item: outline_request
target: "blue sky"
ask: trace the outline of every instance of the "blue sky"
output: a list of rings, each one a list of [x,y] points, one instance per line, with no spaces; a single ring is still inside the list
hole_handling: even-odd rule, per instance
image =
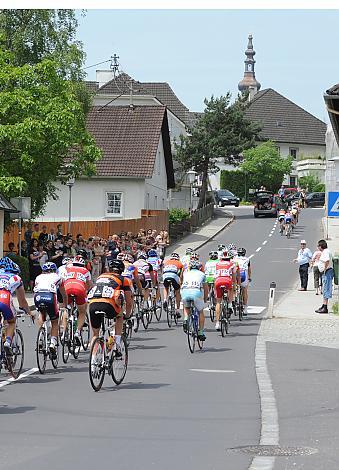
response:
[[[248,34],[252,32],[256,59],[256,76],[263,88],[273,88],[321,119],[328,121],[323,99],[323,91],[339,81],[339,30],[338,25],[339,11],[278,10],[88,10],[86,16],[80,19],[78,37],[83,42],[87,57],[86,66],[108,59],[114,52],[119,55],[122,69],[138,81],[167,81],[182,101],[191,111],[203,111],[203,99],[213,94],[219,96],[230,90],[235,97],[237,90],[237,85],[243,76],[245,54]],[[95,79],[95,67],[87,70],[89,79]]]

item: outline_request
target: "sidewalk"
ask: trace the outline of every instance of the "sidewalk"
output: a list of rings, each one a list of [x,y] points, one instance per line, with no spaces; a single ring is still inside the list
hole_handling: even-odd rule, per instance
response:
[[[197,250],[207,243],[208,241],[219,233],[225,228],[233,222],[234,218],[233,214],[230,212],[219,208],[215,210],[215,216],[196,231],[193,233],[187,235],[182,239],[167,248],[167,255],[173,252],[177,253],[181,256],[185,254],[185,250],[189,247],[193,249],[193,250]]]

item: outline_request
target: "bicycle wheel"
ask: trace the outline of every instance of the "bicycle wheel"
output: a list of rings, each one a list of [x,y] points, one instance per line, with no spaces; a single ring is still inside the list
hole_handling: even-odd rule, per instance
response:
[[[171,313],[171,307],[170,303],[171,301],[171,297],[168,297],[167,303],[166,314],[167,323],[169,328],[173,327],[172,326],[172,321],[173,319]]]
[[[41,326],[38,332],[36,343],[36,353],[37,363],[40,374],[44,374],[46,368],[47,358],[47,348],[45,331],[45,327]]]
[[[240,291],[239,299],[238,304],[238,311],[239,321],[242,321],[243,319],[243,306],[242,291]]]
[[[134,310],[134,331],[136,334],[138,330],[140,325],[140,309],[139,298],[137,295],[135,298],[133,312]]]
[[[81,344],[84,351],[87,351],[90,341],[90,323],[88,313],[86,312],[85,322],[82,329],[81,334]]]
[[[111,369],[111,373],[113,381],[116,385],[120,385],[125,377],[128,365],[128,348],[126,339],[123,335],[121,338],[120,349],[122,356],[121,358],[117,358],[114,354],[113,350],[113,359]]]
[[[154,309],[155,316],[157,321],[160,322],[162,314],[162,310],[161,299],[158,306],[157,303],[159,301],[155,301],[155,311]]]
[[[187,324],[187,336],[189,349],[191,353],[194,353],[195,348],[195,344],[196,332],[194,322],[191,315],[188,317]]]
[[[18,378],[21,373],[23,367],[24,361],[24,342],[22,333],[17,327],[13,337],[12,343],[12,347],[13,355],[11,361],[11,368],[10,372],[13,378]]]
[[[104,358],[104,345],[103,338],[96,338],[92,345],[90,353],[89,364],[89,372],[90,382],[92,387],[96,392],[100,390],[102,386],[104,379],[105,375]]]
[[[128,319],[124,321],[123,328],[123,335],[126,339],[127,345],[129,346],[132,335],[133,326],[132,321],[133,320]]]
[[[209,307],[210,319],[213,324],[215,320],[215,310],[214,299],[211,299],[209,305]]]
[[[64,340],[62,343],[62,358],[64,363],[66,364],[68,361],[70,353],[70,326],[71,326],[69,321],[67,321],[65,333],[64,331]]]
[[[149,310],[143,310],[141,314],[141,318],[144,329],[147,330],[148,326],[150,322],[150,315]]]
[[[173,324],[173,319],[176,326],[178,323],[177,315],[176,314],[175,303],[176,301],[174,295],[172,298],[171,296],[170,307],[170,313],[172,321]]]
[[[57,369],[59,361],[59,344],[57,344],[56,349],[56,357],[54,358],[51,357],[53,356],[50,356],[51,362],[54,369]]]

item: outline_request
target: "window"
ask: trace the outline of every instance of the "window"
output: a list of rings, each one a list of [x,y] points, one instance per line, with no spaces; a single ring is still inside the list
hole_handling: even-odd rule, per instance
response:
[[[297,159],[298,154],[298,150],[300,149],[297,148],[291,148],[289,149],[290,153],[289,151],[290,156],[294,159]]]
[[[106,192],[106,206],[105,210],[108,217],[121,216],[122,214],[122,192]]]
[[[290,186],[292,187],[296,187],[296,176],[290,176]]]

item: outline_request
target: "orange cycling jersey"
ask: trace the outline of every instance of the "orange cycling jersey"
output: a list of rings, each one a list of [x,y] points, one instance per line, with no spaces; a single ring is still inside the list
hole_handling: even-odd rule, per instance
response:
[[[131,291],[130,283],[129,279],[117,274],[111,273],[104,273],[98,277],[95,286],[91,290],[88,295],[88,299],[90,304],[97,302],[103,303],[107,303],[112,305],[117,314],[121,313],[123,300],[122,292]]]

